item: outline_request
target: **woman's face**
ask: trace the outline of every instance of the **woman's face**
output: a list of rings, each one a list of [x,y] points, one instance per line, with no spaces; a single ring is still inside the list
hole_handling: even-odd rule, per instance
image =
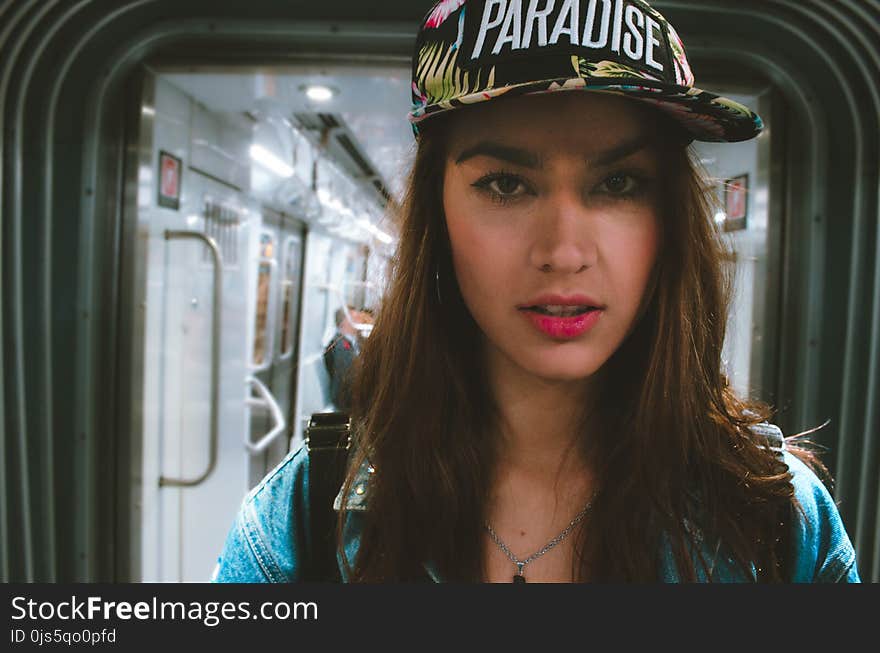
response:
[[[549,381],[573,381],[589,378],[611,357],[633,327],[652,275],[660,240],[659,208],[660,162],[652,134],[655,125],[633,101],[605,94],[566,92],[486,103],[460,112],[452,121],[444,181],[443,201],[455,272],[466,305],[485,335],[490,367],[496,371],[521,372]]]

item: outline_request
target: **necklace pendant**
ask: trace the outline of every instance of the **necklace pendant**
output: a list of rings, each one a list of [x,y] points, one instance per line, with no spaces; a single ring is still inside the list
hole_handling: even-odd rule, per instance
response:
[[[518,573],[513,576],[513,583],[526,583],[526,579],[525,578],[521,573]]]

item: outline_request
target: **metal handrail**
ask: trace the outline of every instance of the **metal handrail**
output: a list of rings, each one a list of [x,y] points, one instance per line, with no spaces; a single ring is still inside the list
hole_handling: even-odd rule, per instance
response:
[[[278,436],[285,432],[287,425],[279,405],[269,389],[256,377],[251,375],[245,379],[246,383],[252,384],[263,398],[259,399],[250,396],[246,401],[247,405],[257,407],[268,408],[275,422],[275,427],[255,443],[250,440],[249,433],[245,432],[244,443],[246,448],[253,455],[261,453],[267,449]]]
[[[214,266],[212,321],[212,346],[211,355],[212,361],[210,399],[210,434],[209,459],[207,468],[201,475],[192,479],[182,479],[159,476],[159,487],[194,487],[205,481],[215,469],[218,455],[219,429],[219,395],[221,330],[223,265],[220,250],[215,240],[201,232],[189,231],[165,230],[164,235],[166,240],[179,239],[191,239],[200,240],[208,246],[213,256]]]

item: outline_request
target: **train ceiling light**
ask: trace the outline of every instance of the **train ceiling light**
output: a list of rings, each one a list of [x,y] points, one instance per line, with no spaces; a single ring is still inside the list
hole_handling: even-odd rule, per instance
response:
[[[326,102],[338,95],[338,90],[330,86],[319,84],[308,84],[300,87],[300,90],[311,100],[317,102]]]
[[[393,242],[393,238],[373,224],[366,218],[362,218],[356,223],[371,233],[376,239],[385,244],[390,244]]]
[[[293,176],[295,172],[293,168],[267,149],[254,143],[250,148],[249,152],[251,159],[282,178],[289,178]]]

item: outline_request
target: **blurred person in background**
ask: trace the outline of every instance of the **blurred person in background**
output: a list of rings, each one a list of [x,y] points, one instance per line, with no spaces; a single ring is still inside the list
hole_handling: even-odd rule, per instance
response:
[[[330,381],[330,397],[333,404],[338,411],[347,413],[351,411],[352,393],[352,367],[356,358],[360,354],[361,340],[358,330],[355,325],[359,320],[359,312],[352,306],[343,306],[336,310],[335,315],[336,331],[324,351],[323,357]]]

